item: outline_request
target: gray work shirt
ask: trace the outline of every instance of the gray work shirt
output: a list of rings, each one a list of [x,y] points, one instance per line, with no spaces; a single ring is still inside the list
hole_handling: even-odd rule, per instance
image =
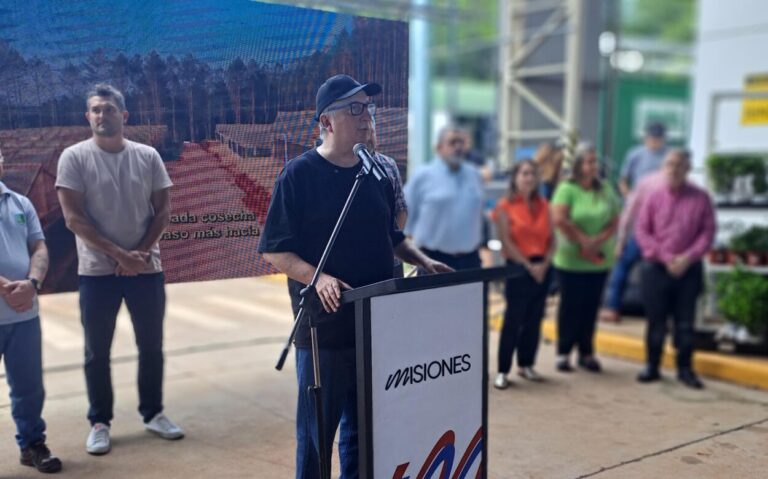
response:
[[[0,276],[12,281],[25,280],[29,274],[30,262],[30,247],[38,241],[45,239],[39,219],[33,205],[29,199],[7,188],[5,184],[0,181]],[[19,313],[12,309],[4,300],[0,299],[0,325],[15,323],[35,318],[39,313],[38,300],[35,296],[32,309]]]
[[[173,186],[159,153],[152,147],[125,139],[125,148],[119,153],[106,152],[96,145],[92,138],[65,149],[59,159],[56,186],[77,191],[85,195],[85,212],[100,234],[123,249],[130,250],[137,248],[147,231],[154,216],[151,200],[152,193]],[[117,264],[111,257],[91,247],[77,236],[78,274],[85,276],[101,276],[114,274]],[[151,260],[143,274],[162,272],[159,244],[155,243],[150,250]]]
[[[657,171],[661,168],[664,158],[668,150],[666,146],[656,150],[649,150],[645,145],[640,145],[629,151],[627,155],[621,171],[621,177],[626,179],[630,186],[630,188],[634,188],[641,179],[648,174]]]

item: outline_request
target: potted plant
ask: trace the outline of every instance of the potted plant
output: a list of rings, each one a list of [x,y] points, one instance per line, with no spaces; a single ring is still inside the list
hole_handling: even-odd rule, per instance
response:
[[[721,245],[716,245],[707,253],[707,257],[710,264],[724,264],[728,263],[727,248]]]
[[[746,232],[737,234],[731,237],[729,241],[729,250],[727,254],[727,260],[729,264],[734,264],[746,262],[748,250],[750,249],[748,231]]]
[[[751,226],[748,230],[733,236],[730,240],[730,247],[733,252],[730,259],[733,264],[737,259],[747,264],[753,266],[757,266],[763,264],[766,260],[766,254],[768,254],[768,227],[758,226]]]
[[[737,156],[732,158],[732,173],[734,178],[731,196],[734,203],[748,203],[752,201],[754,196],[754,179],[758,174],[758,170],[764,171],[763,158],[754,156]]]
[[[764,265],[768,264],[768,226],[763,226],[761,227],[757,226],[752,228],[754,228],[756,232],[753,241],[753,247],[754,257],[757,257],[756,262],[749,264]],[[751,255],[747,260],[751,262]]]
[[[732,272],[720,274],[716,277],[717,309],[731,324],[718,331],[716,337],[720,343],[730,342],[734,343],[753,344],[764,343],[768,324],[768,278],[756,273],[746,271],[738,266]]]
[[[763,204],[768,202],[768,168],[766,168],[766,162],[764,158],[760,158],[753,166],[752,177],[752,184],[754,195],[753,202]]]
[[[728,196],[732,190],[735,177],[734,173],[733,158],[719,155],[712,154],[707,158],[706,163],[707,172],[709,181],[715,193],[715,202],[720,203],[727,202]]]

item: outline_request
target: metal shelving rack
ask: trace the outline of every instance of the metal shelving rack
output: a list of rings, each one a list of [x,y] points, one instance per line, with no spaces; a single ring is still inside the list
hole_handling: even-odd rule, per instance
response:
[[[716,132],[718,105],[725,100],[762,99],[768,99],[768,92],[726,91],[713,93],[710,101],[707,130],[707,145],[706,158],[712,154],[735,155],[759,155],[768,157],[768,150],[758,151],[752,149],[736,150],[719,148],[716,139]],[[715,203],[718,224],[723,223],[723,217],[732,217],[739,221],[743,221],[768,224],[768,204],[738,202],[740,203]],[[718,316],[716,305],[716,298],[712,288],[708,288],[700,300],[695,328],[697,332],[714,333],[726,322]],[[710,285],[714,283],[716,274],[732,271],[735,265],[731,264],[714,264],[705,261],[706,284]],[[768,275],[768,266],[752,266],[744,264],[743,269],[761,274]]]

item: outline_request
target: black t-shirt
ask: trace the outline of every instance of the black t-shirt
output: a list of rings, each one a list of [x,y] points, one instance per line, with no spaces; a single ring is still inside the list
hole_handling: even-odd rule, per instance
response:
[[[311,265],[317,265],[360,168],[360,164],[350,168],[339,167],[329,162],[313,149],[289,162],[277,179],[259,247],[259,252],[293,252]],[[323,271],[353,286],[358,287],[391,278],[393,274],[392,262],[394,255],[393,249],[404,239],[404,234],[394,227],[394,195],[388,179],[377,181],[371,174],[360,186]],[[351,348],[355,343],[354,318],[354,305],[348,304],[332,315],[321,311],[317,319],[319,346],[330,349]],[[305,320],[296,333],[296,347],[310,347],[310,332]],[[298,308],[299,292],[305,285],[289,278],[289,291],[295,315]]]

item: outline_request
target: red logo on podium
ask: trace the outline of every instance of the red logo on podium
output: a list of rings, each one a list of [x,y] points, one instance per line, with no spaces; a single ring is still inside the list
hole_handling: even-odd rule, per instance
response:
[[[396,468],[392,479],[466,479],[472,465],[477,461],[482,461],[482,439],[483,431],[481,426],[468,445],[454,472],[453,464],[455,457],[455,433],[450,429],[440,437],[426,459],[418,474],[415,478],[406,475],[410,462],[403,463]],[[480,464],[474,479],[480,479],[482,475],[483,464]],[[440,468],[439,476],[434,475]]]

